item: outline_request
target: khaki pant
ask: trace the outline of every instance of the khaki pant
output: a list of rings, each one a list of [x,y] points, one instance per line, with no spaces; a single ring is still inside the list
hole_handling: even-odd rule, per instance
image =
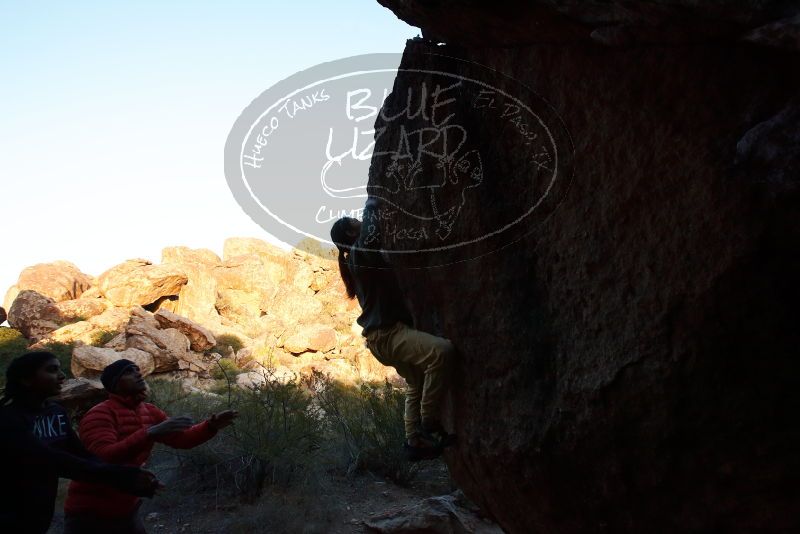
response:
[[[369,331],[366,336],[366,344],[378,361],[384,365],[394,367],[400,376],[404,378],[408,385],[406,396],[404,420],[406,437],[411,437],[418,432],[421,420],[439,420],[442,398],[449,381],[449,376],[455,353],[455,349],[450,340],[413,329],[400,321],[393,326]]]

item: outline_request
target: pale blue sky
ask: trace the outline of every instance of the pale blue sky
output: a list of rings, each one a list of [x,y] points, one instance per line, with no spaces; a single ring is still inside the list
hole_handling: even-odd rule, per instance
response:
[[[229,192],[223,173],[223,148],[229,129],[243,108],[273,83],[317,63],[364,53],[402,51],[405,40],[419,34],[373,0],[344,1],[252,2],[235,1],[83,2],[0,0],[0,212],[3,222],[0,270],[0,299],[25,266],[58,259],[70,260],[93,276],[127,258],[144,257],[158,262],[163,246],[182,245],[211,248],[220,254],[224,238],[239,235],[267,238],[266,233],[243,213]]]

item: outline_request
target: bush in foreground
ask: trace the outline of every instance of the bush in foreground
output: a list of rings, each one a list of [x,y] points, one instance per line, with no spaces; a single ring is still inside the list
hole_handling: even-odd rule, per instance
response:
[[[224,394],[183,393],[178,383],[165,380],[151,380],[151,401],[172,415],[189,415],[198,421],[219,410],[234,409],[241,413],[235,425],[203,446],[187,451],[157,448],[152,465],[162,474],[171,489],[182,495],[189,493],[234,497],[247,501],[255,500],[269,487],[274,490],[291,488],[295,494],[311,493],[332,470],[346,476],[361,471],[368,471],[388,477],[400,484],[408,484],[416,475],[417,465],[406,462],[403,450],[403,392],[389,384],[366,384],[356,387],[342,385],[319,373],[293,380],[278,379],[270,368],[263,368],[264,383],[257,387],[246,389],[232,387]]]

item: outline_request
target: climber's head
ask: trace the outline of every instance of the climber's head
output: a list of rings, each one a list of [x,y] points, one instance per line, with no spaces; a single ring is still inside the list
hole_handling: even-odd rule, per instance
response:
[[[340,251],[343,249],[349,250],[358,238],[361,230],[361,222],[357,219],[349,217],[342,217],[335,222],[330,231],[331,239]]]
[[[6,384],[3,397],[0,406],[10,400],[18,400],[34,402],[42,402],[47,398],[59,394],[65,377],[61,369],[60,362],[54,354],[46,351],[34,351],[23,354],[11,361],[6,371]]]
[[[357,219],[349,217],[342,217],[333,224],[330,233],[331,239],[337,247],[339,253],[338,260],[340,272],[348,297],[351,299],[355,298],[355,287],[352,274],[347,263],[351,248],[355,243],[360,235],[361,227],[361,222]]]

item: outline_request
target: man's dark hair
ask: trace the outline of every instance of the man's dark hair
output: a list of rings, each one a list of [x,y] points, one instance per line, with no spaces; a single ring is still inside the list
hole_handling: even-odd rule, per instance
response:
[[[354,280],[348,265],[350,250],[357,239],[350,235],[349,231],[352,227],[354,219],[347,217],[342,217],[333,224],[330,233],[331,238],[338,250],[338,261],[340,274],[344,283],[348,298],[352,299],[356,296]]]
[[[109,393],[113,393],[120,378],[127,370],[137,366],[133,361],[123,358],[112,363],[105,367],[101,374],[100,379],[105,388]]]
[[[23,381],[32,377],[39,369],[43,365],[50,360],[58,358],[53,353],[45,351],[32,351],[15,358],[11,362],[6,370],[6,383],[2,398],[0,400],[0,407],[25,395],[27,391]]]

